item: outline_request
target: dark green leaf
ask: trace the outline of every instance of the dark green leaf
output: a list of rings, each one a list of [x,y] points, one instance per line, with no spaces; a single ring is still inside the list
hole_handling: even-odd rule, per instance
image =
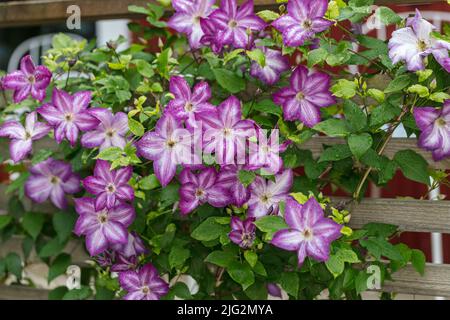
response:
[[[408,179],[429,185],[430,185],[430,180],[428,172],[428,164],[426,160],[419,154],[412,150],[402,150],[395,153],[394,160],[400,168],[402,172]]]

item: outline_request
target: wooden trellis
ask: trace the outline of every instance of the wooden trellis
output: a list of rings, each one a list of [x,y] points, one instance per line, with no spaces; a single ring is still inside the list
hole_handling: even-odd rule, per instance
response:
[[[380,222],[398,225],[402,231],[450,233],[450,201],[407,200],[391,199],[365,199],[359,204],[352,204],[351,209],[352,219],[350,225],[354,227],[360,227],[369,222]],[[64,21],[68,16],[67,9],[68,5],[79,5],[83,19],[130,18],[137,16],[128,12],[128,5],[145,5],[149,0],[25,0],[21,1],[9,1],[0,3],[0,27],[32,25]],[[393,275],[393,281],[386,282],[382,290],[403,293],[450,297],[450,265],[427,264],[425,275],[421,276],[409,266]],[[391,158],[397,151],[405,149],[412,149],[424,156],[432,167],[442,169],[450,169],[450,161],[433,162],[429,153],[417,148],[415,139],[407,139],[393,138],[388,146],[384,154]],[[44,290],[18,286],[2,286],[0,288],[0,299],[46,299],[48,292]],[[316,157],[319,154],[324,144],[344,143],[343,140],[325,137],[315,137],[301,147],[310,149]],[[88,258],[79,242],[70,242],[65,249],[73,253],[73,263],[83,265]],[[6,243],[0,244],[0,257],[10,251],[21,252],[21,238],[14,238]],[[377,4],[417,4],[446,3],[441,0],[377,0]],[[255,0],[255,6],[266,7],[276,6],[275,0]],[[30,259],[37,259],[34,254]]]

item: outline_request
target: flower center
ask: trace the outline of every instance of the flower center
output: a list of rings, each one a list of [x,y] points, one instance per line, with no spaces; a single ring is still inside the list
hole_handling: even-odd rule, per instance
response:
[[[237,27],[238,24],[236,20],[230,20],[228,25],[229,25],[230,28],[234,28]]]
[[[65,120],[69,122],[72,121],[74,116],[72,115],[74,114],[68,113],[66,114],[65,115]]]
[[[34,84],[36,80],[34,76],[35,75],[30,75],[28,78],[28,80],[30,84]]]
[[[254,238],[254,233],[250,233],[244,232],[242,235],[242,246],[247,247],[251,246],[253,242]]]
[[[148,294],[150,292],[150,288],[147,286],[143,286],[141,289],[142,293],[144,294]]]
[[[226,137],[230,137],[232,134],[232,132],[233,130],[229,128],[224,128],[223,131],[224,136]]]
[[[304,239],[308,241],[312,239],[313,237],[313,231],[309,229],[305,229],[302,233]]]
[[[108,184],[106,188],[106,191],[112,193],[114,193],[116,190],[115,185],[111,183],[112,184]]]
[[[191,102],[187,102],[185,105],[185,110],[189,112],[193,110],[193,106]]]
[[[301,24],[302,28],[305,29],[311,29],[312,25],[312,21],[309,19],[304,20]]]
[[[31,133],[30,133],[27,131],[25,131],[25,140],[27,140],[31,139],[32,136]]]
[[[205,192],[203,189],[199,188],[198,188],[195,193],[196,197],[200,198],[200,197],[204,196]]]
[[[271,195],[265,194],[263,195],[262,195],[260,199],[261,199],[261,202],[266,203],[268,203],[271,197],[269,196]]]
[[[176,142],[172,140],[168,140],[167,143],[167,145],[169,148],[173,148],[175,146]]]
[[[106,131],[106,135],[111,138],[112,137],[114,136],[115,132],[115,131],[116,130],[110,129]]]
[[[201,16],[198,16],[194,17],[193,21],[194,19],[194,24],[199,24],[200,22]]]
[[[59,179],[57,176],[51,176],[50,178],[50,182],[53,184],[58,184],[60,180]]]
[[[98,217],[98,221],[103,224],[104,222],[105,224],[108,220],[108,217],[106,213],[107,212],[103,212],[99,214]]]
[[[299,101],[303,100],[305,97],[304,93],[300,91],[296,94],[296,99]]]
[[[437,120],[436,118],[435,124],[442,127],[446,125],[446,122],[444,118],[440,117]]]
[[[428,47],[427,43],[425,41],[421,40],[419,40],[417,45],[419,50],[421,51],[425,51]]]

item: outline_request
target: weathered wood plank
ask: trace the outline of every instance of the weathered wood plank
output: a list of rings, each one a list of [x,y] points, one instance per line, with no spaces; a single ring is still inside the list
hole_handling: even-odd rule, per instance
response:
[[[136,14],[128,12],[128,5],[144,5],[151,0],[52,0],[25,0],[23,1],[9,1],[0,3],[0,27],[16,26],[33,25],[52,22],[58,22],[66,20],[69,15],[66,8],[70,5],[78,5],[81,9],[81,18],[91,20],[117,18],[127,18],[136,17]],[[376,4],[420,4],[444,2],[443,0],[376,0]],[[255,5],[260,7],[277,6],[275,0],[255,0]]]
[[[48,300],[48,290],[38,289],[24,286],[14,285],[8,286],[4,285],[0,285],[0,300]]]
[[[411,149],[423,156],[432,167],[438,169],[450,169],[450,160],[448,159],[437,162],[435,162],[432,158],[431,152],[422,149],[417,146],[417,138],[393,138],[389,143],[383,154],[389,158],[392,159],[396,152],[402,150]],[[320,136],[321,137],[315,137],[309,140],[303,144],[298,147],[304,149],[308,149],[312,151],[314,157],[318,157],[323,150],[323,145],[345,144],[345,139]]]

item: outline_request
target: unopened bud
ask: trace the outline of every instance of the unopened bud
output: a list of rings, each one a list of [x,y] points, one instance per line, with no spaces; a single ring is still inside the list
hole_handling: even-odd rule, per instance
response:
[[[437,84],[436,78],[434,78],[429,85],[431,89],[435,90],[434,89],[436,88]]]
[[[232,214],[232,210],[230,208],[226,208],[226,210],[227,214],[231,215]]]
[[[117,49],[117,43],[113,41],[108,41],[106,44],[109,49],[113,50]]]
[[[70,59],[68,62],[68,64],[69,68],[70,68],[74,67],[77,62],[77,59]]]
[[[345,223],[349,223],[351,219],[351,214],[347,214],[349,215],[345,216],[343,220]]]

